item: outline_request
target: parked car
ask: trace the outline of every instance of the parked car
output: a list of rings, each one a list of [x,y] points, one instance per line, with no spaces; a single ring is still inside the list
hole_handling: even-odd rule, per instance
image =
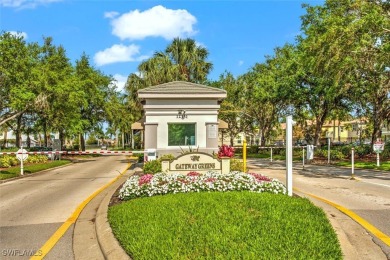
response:
[[[366,140],[364,141],[356,140],[358,141],[356,141],[351,144],[355,146],[364,145],[371,145],[371,142]]]
[[[306,146],[307,145],[307,141],[303,139],[300,139],[296,141],[294,145],[297,146]]]
[[[277,140],[279,141],[275,141],[273,144],[273,146],[281,147],[285,145],[284,141],[282,140]]]
[[[107,150],[107,145],[102,145],[101,148],[101,150]]]

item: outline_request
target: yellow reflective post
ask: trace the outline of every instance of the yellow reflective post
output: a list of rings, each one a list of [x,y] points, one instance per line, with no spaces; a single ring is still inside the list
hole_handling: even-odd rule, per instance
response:
[[[245,138],[243,141],[243,172],[246,172],[246,151],[247,143]]]

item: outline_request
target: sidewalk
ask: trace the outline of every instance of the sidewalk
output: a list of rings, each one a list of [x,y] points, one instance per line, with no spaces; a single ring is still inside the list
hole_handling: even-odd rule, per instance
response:
[[[79,260],[100,259],[125,260],[130,258],[122,248],[113,234],[107,218],[108,208],[111,198],[119,187],[127,180],[129,176],[135,173],[134,167],[132,167],[124,175],[94,198],[84,209],[77,220],[75,224],[73,235],[73,250],[75,259]]]

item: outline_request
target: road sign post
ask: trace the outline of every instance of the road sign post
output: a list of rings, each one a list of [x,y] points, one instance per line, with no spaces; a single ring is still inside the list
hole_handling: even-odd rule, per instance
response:
[[[24,175],[23,161],[27,159],[28,158],[28,154],[26,150],[21,146],[21,147],[17,152],[16,156],[19,161],[20,159],[21,164],[20,175]]]
[[[382,140],[381,139],[377,139],[377,140],[373,145],[373,149],[377,156],[377,167],[381,166],[380,165],[380,158],[379,154],[384,150],[384,144]]]

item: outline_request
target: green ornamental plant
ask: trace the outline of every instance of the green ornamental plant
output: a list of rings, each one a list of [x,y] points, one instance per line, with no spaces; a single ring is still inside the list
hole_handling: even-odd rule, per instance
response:
[[[46,163],[48,161],[48,157],[45,155],[28,155],[30,156],[26,159],[26,163],[36,164],[39,163]]]
[[[16,166],[18,163],[18,161],[16,157],[15,156],[5,155],[1,157],[0,158],[0,167],[3,168],[10,168],[8,167]]]
[[[162,171],[162,167],[161,160],[154,160],[152,161],[148,161],[144,163],[143,170],[145,174],[155,174]]]
[[[241,171],[243,168],[243,161],[240,159],[230,159],[230,170],[233,171]]]

